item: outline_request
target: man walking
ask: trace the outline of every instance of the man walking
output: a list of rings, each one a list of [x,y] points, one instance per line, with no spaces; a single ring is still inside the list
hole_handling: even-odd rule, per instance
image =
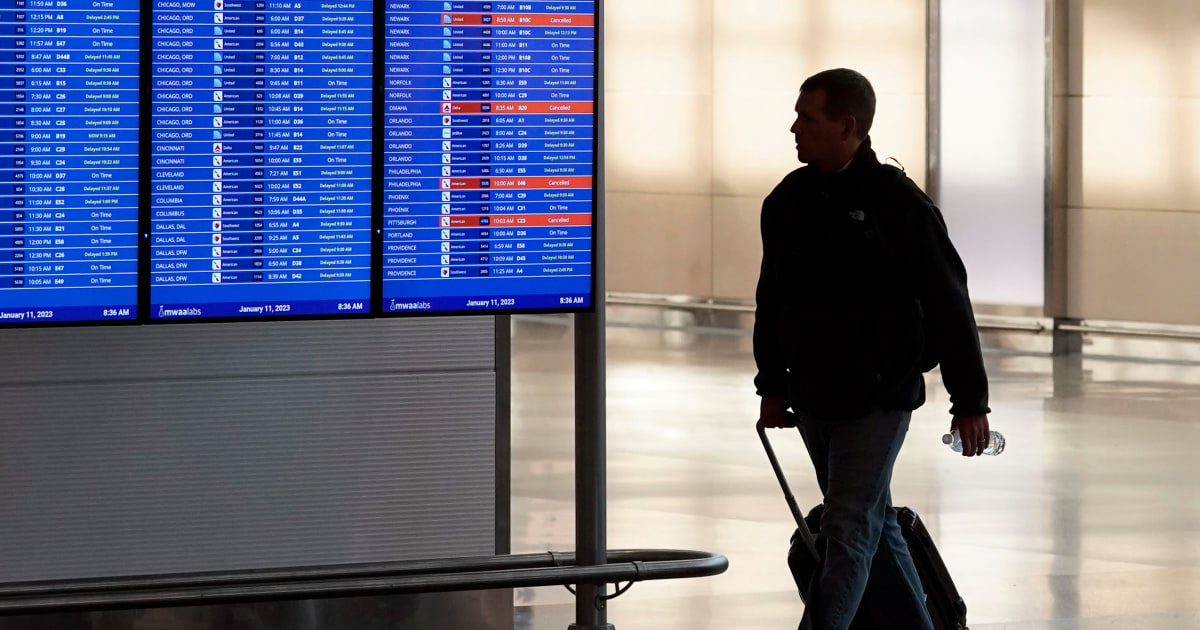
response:
[[[770,427],[790,427],[789,406],[799,421],[825,499],[818,542],[824,549],[824,561],[809,593],[801,630],[846,630],[869,586],[872,617],[887,619],[888,629],[933,630],[918,577],[892,508],[890,488],[893,467],[914,410],[925,402],[923,374],[939,362],[952,405],[952,428],[960,431],[967,458],[982,454],[989,436],[988,387],[963,264],[949,238],[941,214],[928,197],[900,170],[879,164],[868,136],[875,112],[875,94],[867,79],[853,70],[835,69],[815,74],[802,84],[792,129],[799,161],[808,165],[789,174],[764,201],[761,218],[763,257],[757,292],[754,349],[758,372],[754,382],[761,399],[760,418]]]

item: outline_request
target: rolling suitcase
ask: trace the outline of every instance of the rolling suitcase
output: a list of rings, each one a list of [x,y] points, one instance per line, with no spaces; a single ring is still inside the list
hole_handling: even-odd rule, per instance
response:
[[[968,630],[966,623],[966,607],[927,529],[912,509],[896,507],[898,520],[925,592],[927,608],[936,630]],[[761,420],[757,426],[758,434],[798,527],[791,537],[788,563],[802,598],[805,598],[821,564],[821,555],[814,533],[819,533],[819,524],[823,505],[816,505],[806,517],[802,515],[766,433],[766,429]],[[857,615],[851,626],[851,630],[884,630],[862,615]]]

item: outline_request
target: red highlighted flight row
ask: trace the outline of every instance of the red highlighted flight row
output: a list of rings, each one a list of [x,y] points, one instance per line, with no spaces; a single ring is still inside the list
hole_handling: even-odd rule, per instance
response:
[[[496,177],[492,178],[441,178],[439,187],[443,190],[509,189],[591,189],[593,185],[593,177]]]
[[[442,102],[440,111],[444,114],[475,114],[480,113],[503,114],[589,114],[594,113],[594,103],[589,101],[571,102],[511,102]]]
[[[487,14],[491,21],[485,21],[485,14],[451,13],[443,13],[441,24],[471,26],[481,25],[502,26],[559,27],[590,27],[595,25],[595,15],[526,14]]]
[[[514,226],[525,227],[585,226],[592,226],[592,218],[590,214],[551,214],[462,216],[442,217],[441,228],[483,227],[510,227]]]

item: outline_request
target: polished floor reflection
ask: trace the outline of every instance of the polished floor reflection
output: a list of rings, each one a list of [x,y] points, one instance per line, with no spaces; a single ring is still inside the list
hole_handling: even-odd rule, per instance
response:
[[[968,605],[971,630],[1175,630],[1200,627],[1200,363],[1097,360],[1074,361],[999,351],[987,354],[993,399],[992,427],[1007,435],[1007,449],[1000,457],[968,460],[951,453],[939,440],[949,423],[947,396],[936,374],[929,375],[930,404],[916,413],[896,470],[893,489],[897,502],[915,508],[926,521]],[[783,559],[793,525],[752,429],[758,406],[750,381],[754,370],[747,337],[731,332],[610,326],[608,360],[609,547],[616,548],[687,548],[718,551],[730,558],[730,571],[715,578],[641,584],[610,604],[609,620],[620,630],[722,629],[791,630],[803,611]],[[513,329],[513,553],[573,549],[572,332],[567,318],[517,317]],[[574,617],[573,598],[563,589],[518,590],[517,628],[565,629]],[[779,434],[776,443],[801,504],[818,501],[816,483],[799,438]]]

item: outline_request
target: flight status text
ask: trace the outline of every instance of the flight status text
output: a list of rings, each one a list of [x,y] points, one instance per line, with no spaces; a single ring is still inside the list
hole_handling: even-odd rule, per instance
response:
[[[595,2],[512,2],[383,0],[386,8],[382,312],[582,308],[591,306],[595,53]]]
[[[134,0],[3,0],[0,16],[0,325],[51,322],[126,320],[137,318],[138,277],[139,3]]]
[[[150,317],[156,319],[354,314],[371,312],[371,233],[373,0],[153,0],[153,83]]]

